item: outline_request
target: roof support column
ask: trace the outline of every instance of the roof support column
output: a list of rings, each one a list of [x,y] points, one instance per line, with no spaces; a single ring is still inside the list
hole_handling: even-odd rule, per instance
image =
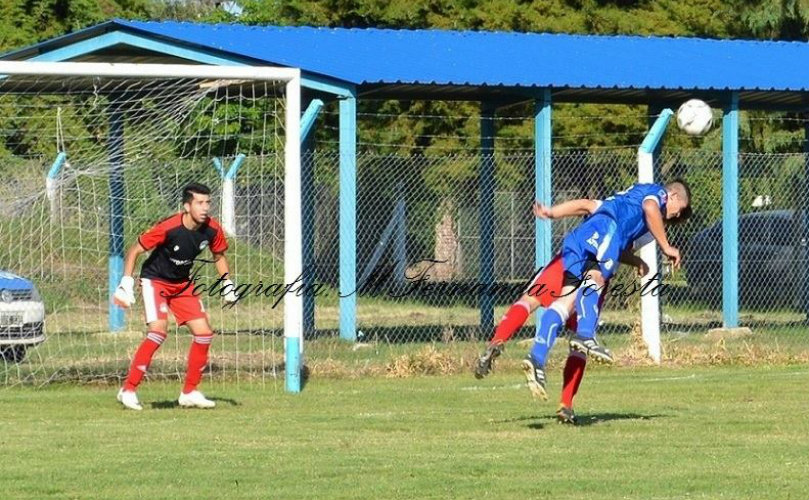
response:
[[[739,188],[738,158],[739,152],[739,92],[732,92],[724,109],[722,132],[723,167],[722,180],[723,236],[723,323],[725,328],[733,328],[738,327],[739,317],[738,274],[739,268],[738,255],[739,251],[738,240],[739,210],[738,202]]]
[[[494,282],[494,201],[495,180],[494,175],[494,146],[495,128],[494,117],[496,108],[493,104],[484,102],[481,106],[480,131],[481,137],[481,144],[479,174],[479,222],[480,240],[479,259],[481,291],[479,296],[480,318],[480,327],[483,334],[488,335],[493,328],[494,308],[494,296],[491,288]]]
[[[534,164],[535,172],[535,199],[541,203],[547,205],[552,205],[552,101],[550,89],[543,89],[540,96],[535,100],[534,127],[534,148],[535,160]],[[552,257],[552,225],[550,220],[535,219],[535,269],[539,269],[549,263]],[[540,319],[544,308],[539,308],[536,312],[536,334],[539,334]]]
[[[108,254],[108,278],[109,300],[108,320],[110,332],[122,331],[125,326],[124,310],[112,302],[112,297],[124,273],[124,201],[126,195],[124,181],[124,111],[119,106],[111,106],[108,110],[109,135],[107,145],[110,169],[109,178],[110,201],[109,212],[110,236]]]
[[[302,209],[302,282],[304,293],[302,298],[303,302],[303,336],[314,334],[315,330],[315,300],[314,291],[316,277],[315,272],[314,246],[315,240],[315,213],[316,193],[314,177],[315,160],[314,156],[316,123],[317,117],[324,104],[320,99],[313,99],[309,104],[301,120],[301,187],[302,197],[301,201]]]
[[[357,104],[356,93],[352,91],[350,95],[341,97],[339,103],[339,298],[339,324],[340,338],[352,341],[356,341],[356,309],[357,305],[356,288],[356,179],[357,175],[356,140],[356,120]]]

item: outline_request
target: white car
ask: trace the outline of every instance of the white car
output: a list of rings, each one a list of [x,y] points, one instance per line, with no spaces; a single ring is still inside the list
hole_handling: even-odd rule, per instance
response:
[[[42,343],[45,339],[43,327],[45,314],[44,304],[35,286],[31,281],[9,272],[0,271],[0,362],[19,362],[24,359],[27,348]]]

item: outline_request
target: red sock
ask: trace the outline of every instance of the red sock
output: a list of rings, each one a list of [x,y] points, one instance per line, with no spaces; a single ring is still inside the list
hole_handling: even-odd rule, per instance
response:
[[[208,361],[208,352],[213,337],[213,333],[202,335],[194,335],[189,352],[187,371],[184,386],[182,392],[187,394],[195,390],[199,384]]]
[[[530,314],[531,307],[527,301],[521,299],[512,305],[505,314],[496,328],[494,337],[490,343],[503,343],[507,341],[513,336],[515,332],[521,328],[528,318]]]
[[[154,354],[166,338],[166,333],[160,332],[150,331],[140,345],[133,358],[126,381],[124,385],[124,390],[129,391],[135,391],[149,367]]]
[[[586,364],[586,355],[578,352],[571,352],[567,359],[563,372],[563,387],[561,400],[561,404],[569,408],[573,407],[573,399],[577,392],[583,378]]]

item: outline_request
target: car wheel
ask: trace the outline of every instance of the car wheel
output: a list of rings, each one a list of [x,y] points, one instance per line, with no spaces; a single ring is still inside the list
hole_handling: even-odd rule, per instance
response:
[[[26,346],[22,345],[14,345],[12,346],[8,346],[0,347],[0,360],[10,363],[18,363],[22,361],[25,357],[26,353]]]

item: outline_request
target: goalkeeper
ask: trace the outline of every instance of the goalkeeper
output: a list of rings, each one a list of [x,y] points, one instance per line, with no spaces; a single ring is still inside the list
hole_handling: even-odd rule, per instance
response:
[[[189,277],[195,259],[206,247],[210,249],[218,274],[223,278],[229,277],[229,265],[224,253],[228,246],[222,227],[210,215],[210,189],[203,184],[191,183],[182,190],[182,211],[159,222],[140,236],[127,252],[124,264],[124,274],[113,296],[114,303],[123,308],[130,308],[135,301],[133,272],[137,259],[142,253],[152,251],[141,268],[140,278],[147,328],[146,336],[134,355],[125,383],[116,397],[125,407],[134,410],[142,410],[136,391],[150,364],[155,353],[167,336],[168,310],[172,312],[178,325],[187,325],[193,336],[188,361],[185,383],[178,401],[182,407],[213,408],[216,403],[208,399],[197,389],[208,361],[208,352],[214,334],[201,300],[195,293]],[[222,290],[226,302],[237,302],[233,282],[224,278]]]

